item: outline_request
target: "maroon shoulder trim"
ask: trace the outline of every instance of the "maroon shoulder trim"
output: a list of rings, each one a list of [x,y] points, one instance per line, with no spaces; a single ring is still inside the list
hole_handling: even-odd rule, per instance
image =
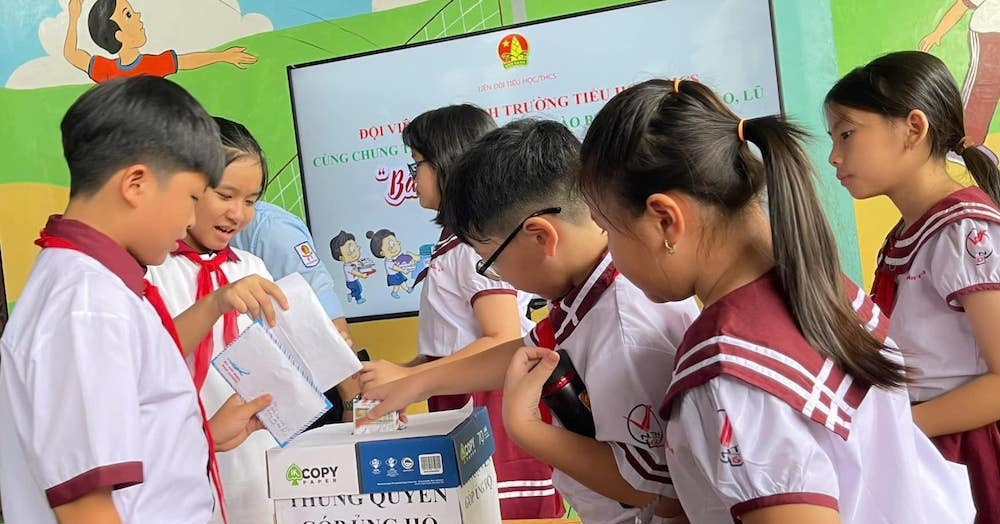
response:
[[[451,236],[438,242],[433,249],[431,258],[435,259],[441,256],[462,244],[462,243],[456,236]]]
[[[937,202],[915,222],[904,231],[901,222],[891,230],[878,254],[876,272],[886,272],[897,276],[908,271],[914,256],[928,240],[934,237],[943,229],[953,223],[968,219],[979,220],[1000,224],[1000,208],[980,189],[973,186],[956,191]]]
[[[674,378],[659,409],[660,417],[669,418],[671,403],[680,393],[703,384],[721,375],[730,376],[772,395],[811,420],[825,427],[845,440],[850,436],[854,412],[866,396],[868,389],[860,387],[850,377],[828,360],[820,360],[820,367],[811,369],[806,361],[792,353],[784,353],[768,348],[761,348],[787,357],[798,363],[799,368],[781,363],[751,347],[744,346],[745,340],[732,339],[716,341],[702,348],[675,370]]]
[[[618,270],[610,260],[610,254],[606,253],[601,261],[588,278],[586,283],[575,288],[562,299],[554,303],[550,303],[550,311],[549,316],[552,320],[552,326],[556,344],[561,344],[569,337],[600,298],[612,285],[619,274]],[[594,274],[603,264],[605,267],[598,277],[592,281]],[[569,311],[573,311],[573,319],[569,315]]]
[[[71,219],[64,219],[59,215],[51,215],[43,231],[49,235],[65,239],[73,244],[79,251],[96,260],[121,279],[127,287],[139,296],[143,294],[145,269],[130,253],[108,236],[89,225],[83,222]]]
[[[106,488],[119,489],[142,483],[144,479],[142,462],[134,461],[102,466],[90,470],[62,483],[50,488],[45,491],[50,507],[54,508],[74,501],[98,489]]]

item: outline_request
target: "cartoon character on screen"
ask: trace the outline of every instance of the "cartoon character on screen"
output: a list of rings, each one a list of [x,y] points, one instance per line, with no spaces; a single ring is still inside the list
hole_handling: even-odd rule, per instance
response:
[[[172,49],[156,54],[144,54],[140,50],[147,42],[146,32],[139,12],[126,0],[98,0],[92,5],[88,17],[88,25],[92,41],[114,56],[110,58],[90,54],[78,46],[77,30],[83,7],[83,0],[69,0],[68,6],[69,20],[63,53],[68,62],[85,73],[96,82],[103,82],[117,78],[144,75],[166,77],[182,70],[196,69],[216,63],[228,63],[242,69],[257,61],[256,57],[246,52],[244,47],[232,47],[220,52],[207,51],[178,54]]]
[[[396,299],[400,298],[399,291],[402,290],[412,294],[413,289],[408,283],[408,275],[415,270],[419,255],[404,251],[394,232],[387,229],[380,229],[376,232],[371,231],[367,232],[366,237],[371,240],[370,248],[373,255],[385,260],[386,275],[387,283],[391,290],[390,295]]]
[[[376,273],[373,261],[367,258],[362,258],[362,251],[353,234],[341,230],[338,234],[330,240],[331,256],[336,260],[342,262],[346,286],[349,292],[347,296],[348,303],[364,304],[366,300],[362,295],[363,289],[360,279],[366,279]]]

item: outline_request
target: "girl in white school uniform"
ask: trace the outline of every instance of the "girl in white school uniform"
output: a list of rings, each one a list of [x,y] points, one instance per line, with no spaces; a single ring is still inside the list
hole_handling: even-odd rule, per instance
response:
[[[171,314],[176,315],[188,308],[199,298],[226,284],[254,274],[273,280],[262,261],[251,253],[230,247],[229,240],[252,220],[255,202],[265,190],[266,166],[260,146],[243,125],[216,116],[225,152],[226,165],[220,183],[213,189],[207,189],[196,204],[196,220],[185,239],[162,265],[149,268],[149,280],[158,287]],[[268,504],[264,452],[278,444],[267,431],[253,433],[240,448],[217,454],[229,523],[272,524],[274,507]],[[210,360],[252,322],[248,315],[225,314],[187,360],[207,411],[214,412],[232,393],[232,388],[210,364]],[[223,522],[217,509],[212,522]]]
[[[994,161],[965,136],[961,96],[945,64],[930,54],[912,51],[888,54],[850,72],[833,87],[825,100],[833,146],[830,158],[844,187],[857,199],[888,195],[903,217],[889,233],[880,252],[872,294],[876,303],[891,320],[889,335],[903,348],[912,371],[909,392],[915,422],[935,443],[947,459],[967,465],[977,508],[976,524],[1000,524],[1000,343],[995,328],[1000,312],[1000,246],[1000,174]],[[950,177],[944,166],[949,153],[959,154],[979,187],[964,187]]]
[[[613,98],[596,116],[582,146],[579,182],[597,223],[607,230],[609,248],[618,269],[655,301],[676,301],[696,295],[705,306],[678,348],[673,373],[660,413],[667,421],[665,446],[671,477],[688,519],[693,523],[846,523],[969,524],[973,509],[963,466],[945,461],[911,419],[901,356],[885,336],[885,321],[865,295],[842,276],[833,236],[813,187],[811,165],[798,140],[804,133],[778,116],[741,120],[708,87],[693,81],[650,80],[632,87]],[[767,188],[770,218],[763,209],[760,195]],[[750,142],[760,150],[763,162],[750,150]]]
[[[458,240],[449,230],[443,229],[426,268],[417,276],[416,283],[422,283],[418,332],[418,357],[410,363],[412,371],[382,362],[375,364],[381,377],[372,382],[373,386],[436,364],[432,362],[446,357],[461,358],[522,337],[534,326],[525,316],[530,296],[517,291],[506,282],[491,279],[477,273],[475,264],[481,259],[472,248]],[[449,106],[425,112],[412,120],[401,134],[404,144],[411,149],[413,163],[409,164],[410,172],[415,179],[420,205],[426,209],[439,210],[449,173],[464,150],[480,137],[496,127],[492,117],[481,108],[466,104]],[[501,494],[501,512],[504,519],[558,518],[565,513],[561,499],[552,485],[552,468],[518,448],[503,431],[501,391],[477,393],[473,395],[476,405],[487,407],[491,417],[497,449],[494,458]],[[466,403],[470,395],[430,397],[428,404],[431,411],[459,408]]]

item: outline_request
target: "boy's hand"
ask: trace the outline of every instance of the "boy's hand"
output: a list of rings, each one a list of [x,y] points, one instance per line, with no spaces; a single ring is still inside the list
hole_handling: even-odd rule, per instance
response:
[[[369,362],[363,362],[360,374],[360,380],[362,392],[366,392],[373,388],[410,376],[413,372],[413,368],[408,368],[383,360]]]
[[[524,430],[537,422],[541,422],[539,404],[544,384],[559,362],[559,354],[548,349],[533,347],[522,347],[514,355],[507,371],[503,393],[503,418],[505,427],[514,440],[525,434]]]
[[[258,275],[251,275],[216,290],[210,295],[216,302],[220,316],[232,310],[250,315],[254,319],[264,318],[271,327],[276,326],[276,315],[272,301],[272,297],[284,311],[288,309],[288,302],[283,292],[277,284]]]
[[[245,53],[246,47],[231,47],[219,53],[221,61],[229,63],[241,69],[246,69],[246,66],[257,62],[257,57],[246,52]]]
[[[82,13],[82,6],[83,0],[69,0],[68,5],[68,13],[70,21],[79,20]]]
[[[263,395],[245,404],[238,395],[234,394],[228,399],[210,419],[209,424],[217,451],[227,451],[236,447],[246,440],[253,432],[263,428],[262,424],[256,414],[270,405],[272,399],[270,395]]]
[[[369,400],[380,400],[379,404],[367,412],[368,420],[374,420],[390,412],[395,411],[401,415],[401,419],[405,421],[405,410],[409,405],[426,399],[420,374],[416,373],[397,381],[372,387],[367,387],[362,383],[363,398]],[[372,362],[364,362],[362,372],[372,364]]]

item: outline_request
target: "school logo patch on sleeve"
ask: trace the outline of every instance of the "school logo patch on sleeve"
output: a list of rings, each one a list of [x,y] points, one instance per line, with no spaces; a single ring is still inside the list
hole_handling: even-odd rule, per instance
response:
[[[629,414],[625,417],[627,429],[634,440],[650,448],[657,448],[663,445],[664,439],[663,431],[660,423],[651,405],[645,404],[641,404],[634,407]]]
[[[990,236],[985,228],[981,230],[973,228],[966,237],[966,250],[968,254],[973,260],[976,265],[983,265],[989,257],[993,254],[993,249],[989,242]]]
[[[721,462],[728,464],[732,467],[738,467],[743,465],[743,460],[738,445],[735,441],[732,425],[728,416],[724,409],[719,409],[718,413],[721,418],[721,428],[719,437],[721,450],[720,458]]]
[[[320,260],[315,251],[309,242],[303,242],[294,247],[296,253],[306,268],[314,267],[319,264]]]

